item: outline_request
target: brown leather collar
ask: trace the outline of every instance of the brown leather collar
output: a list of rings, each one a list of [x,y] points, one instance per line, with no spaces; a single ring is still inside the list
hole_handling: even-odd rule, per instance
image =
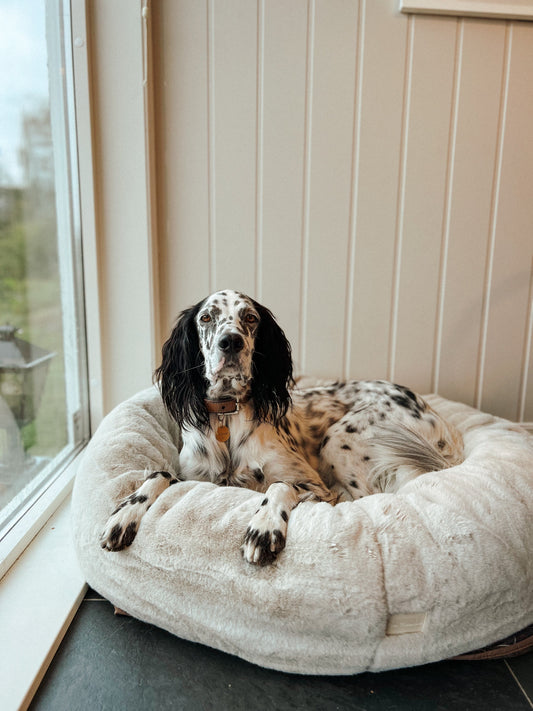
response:
[[[208,412],[218,414],[234,414],[239,412],[240,405],[248,400],[248,397],[240,399],[230,398],[225,398],[218,400],[203,399]]]

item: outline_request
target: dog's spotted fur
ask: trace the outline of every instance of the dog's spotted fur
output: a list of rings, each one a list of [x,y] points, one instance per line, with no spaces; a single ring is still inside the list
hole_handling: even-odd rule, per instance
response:
[[[266,493],[244,536],[242,551],[247,562],[263,565],[272,562],[285,545],[290,512],[300,501],[309,499],[336,503],[340,500],[352,500],[378,492],[396,492],[407,481],[425,472],[445,469],[463,461],[463,444],[459,432],[436,413],[419,395],[404,387],[384,381],[334,382],[308,388],[294,387],[290,346],[270,311],[243,294],[227,290],[214,294],[183,313],[163,349],[162,365],[156,372],[164,403],[181,427],[183,443],[179,473],[155,472],[112,513],[102,537],[103,548],[119,551],[133,542],[144,513],[167,487],[179,480],[207,480],[220,485],[245,487]],[[222,417],[231,434],[226,442],[217,441],[215,434],[222,422],[217,414],[208,414],[204,398],[215,400],[230,397],[240,400],[239,413]]]

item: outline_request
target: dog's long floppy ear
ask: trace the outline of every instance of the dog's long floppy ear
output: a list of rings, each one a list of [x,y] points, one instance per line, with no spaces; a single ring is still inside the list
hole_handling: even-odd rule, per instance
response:
[[[195,320],[203,301],[182,312],[169,338],[162,347],[162,362],[155,372],[154,379],[158,383],[164,404],[168,411],[181,427],[185,424],[197,428],[209,425],[209,418],[204,402],[206,382],[203,376],[203,368],[204,358],[201,352]]]
[[[255,409],[255,416],[261,421],[269,422],[275,426],[279,425],[281,420],[286,413],[291,403],[289,388],[294,386],[291,351],[291,346],[283,331],[277,323],[272,313],[265,307],[253,301],[254,306],[260,317],[260,321],[255,341],[252,368],[252,393]]]

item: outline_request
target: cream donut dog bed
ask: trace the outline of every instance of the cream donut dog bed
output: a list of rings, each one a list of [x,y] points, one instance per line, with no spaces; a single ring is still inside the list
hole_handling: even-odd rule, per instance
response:
[[[203,643],[266,667],[305,674],[350,674],[423,664],[490,644],[533,623],[533,438],[513,424],[436,396],[427,397],[431,405],[459,427],[465,437],[466,461],[444,472],[425,474],[404,487],[400,494],[379,494],[333,507],[325,503],[302,502],[291,514],[286,547],[273,565],[260,568],[244,562],[239,551],[244,532],[263,495],[249,490],[197,482],[182,482],[166,490],[146,514],[131,547],[115,554],[101,549],[99,539],[108,517],[123,497],[133,492],[144,479],[145,469],[176,471],[179,433],[164,409],[158,390],[149,388],[117,407],[102,423],[88,447],[74,486],[72,513],[74,537],[80,564],[89,584],[118,607],[136,617],[192,641]]]

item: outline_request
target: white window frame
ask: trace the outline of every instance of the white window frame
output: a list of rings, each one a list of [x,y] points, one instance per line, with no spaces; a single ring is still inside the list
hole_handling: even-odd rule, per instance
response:
[[[533,0],[400,0],[400,10],[405,13],[419,13],[493,18],[520,20],[533,20]]]
[[[55,500],[60,504],[62,492],[68,490],[71,483],[68,475],[69,465],[88,440],[89,430],[83,280],[81,264],[81,227],[79,219],[79,197],[76,141],[72,130],[75,124],[74,100],[72,89],[74,85],[69,32],[65,37],[65,27],[70,27],[69,5],[62,0],[47,0],[45,15],[50,97],[51,130],[54,149],[54,176],[57,223],[58,254],[63,330],[68,443],[14,498],[3,510],[0,531],[0,579],[53,510],[51,502]]]

